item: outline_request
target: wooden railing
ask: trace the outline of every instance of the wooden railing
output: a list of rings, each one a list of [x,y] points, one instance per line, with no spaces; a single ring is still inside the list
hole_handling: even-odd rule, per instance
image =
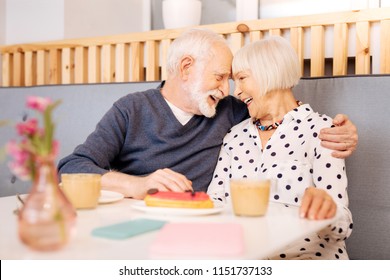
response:
[[[53,84],[95,83],[162,80],[166,78],[166,55],[171,42],[184,30],[182,28],[172,30],[160,30],[111,36],[67,40],[5,46],[0,47],[2,59],[2,86],[27,86]],[[233,53],[247,43],[269,35],[278,35],[288,38],[298,53],[304,76],[323,76],[330,71],[330,75],[365,74],[390,73],[390,8],[379,8],[359,11],[272,19],[265,19],[241,22],[234,22],[201,26],[223,35],[228,41]]]

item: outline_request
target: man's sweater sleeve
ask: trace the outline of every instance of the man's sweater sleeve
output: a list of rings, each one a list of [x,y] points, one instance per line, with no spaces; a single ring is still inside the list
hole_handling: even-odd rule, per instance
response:
[[[125,113],[120,110],[115,103],[103,117],[97,125],[94,132],[89,135],[84,143],[76,147],[73,153],[61,160],[58,165],[59,174],[66,173],[92,173],[103,174],[107,172],[111,169],[111,162],[117,157],[121,150],[126,136],[126,130],[128,126],[128,119]]]

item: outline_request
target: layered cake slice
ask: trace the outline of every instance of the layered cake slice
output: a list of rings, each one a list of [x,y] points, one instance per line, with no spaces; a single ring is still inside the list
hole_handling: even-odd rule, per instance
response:
[[[209,195],[204,192],[178,192],[158,191],[153,189],[148,191],[148,193],[144,200],[147,206],[158,207],[184,208],[212,208],[214,207],[213,203],[210,198]]]

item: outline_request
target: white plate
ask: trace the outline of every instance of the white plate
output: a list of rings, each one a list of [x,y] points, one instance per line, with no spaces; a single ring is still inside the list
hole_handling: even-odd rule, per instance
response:
[[[124,198],[124,195],[120,193],[111,191],[101,190],[101,194],[99,198],[99,204],[103,204],[115,202],[120,200]]]
[[[134,209],[148,213],[155,214],[163,215],[186,216],[193,216],[210,215],[219,213],[223,211],[223,207],[207,208],[202,209],[182,208],[159,207],[154,207],[146,206],[144,201],[136,201],[131,205]]]

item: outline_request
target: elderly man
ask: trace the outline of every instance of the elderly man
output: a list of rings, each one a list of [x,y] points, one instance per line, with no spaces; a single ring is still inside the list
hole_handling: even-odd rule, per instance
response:
[[[189,190],[206,191],[212,177],[223,138],[230,128],[248,117],[246,105],[229,94],[229,79],[231,72],[231,64],[233,56],[225,40],[211,31],[195,29],[184,33],[171,44],[167,62],[168,78],[159,88],[130,94],[118,100],[99,122],[94,132],[90,134],[84,143],[76,148],[73,153],[60,161],[59,166],[60,173],[69,173],[82,172],[102,174],[102,188],[123,193],[127,197],[143,199],[148,189],[155,188],[160,190],[183,191]],[[336,127],[325,130],[320,135],[323,145],[335,150],[334,157],[348,157],[355,148],[357,141],[356,127],[343,115],[337,115],[334,121]]]

